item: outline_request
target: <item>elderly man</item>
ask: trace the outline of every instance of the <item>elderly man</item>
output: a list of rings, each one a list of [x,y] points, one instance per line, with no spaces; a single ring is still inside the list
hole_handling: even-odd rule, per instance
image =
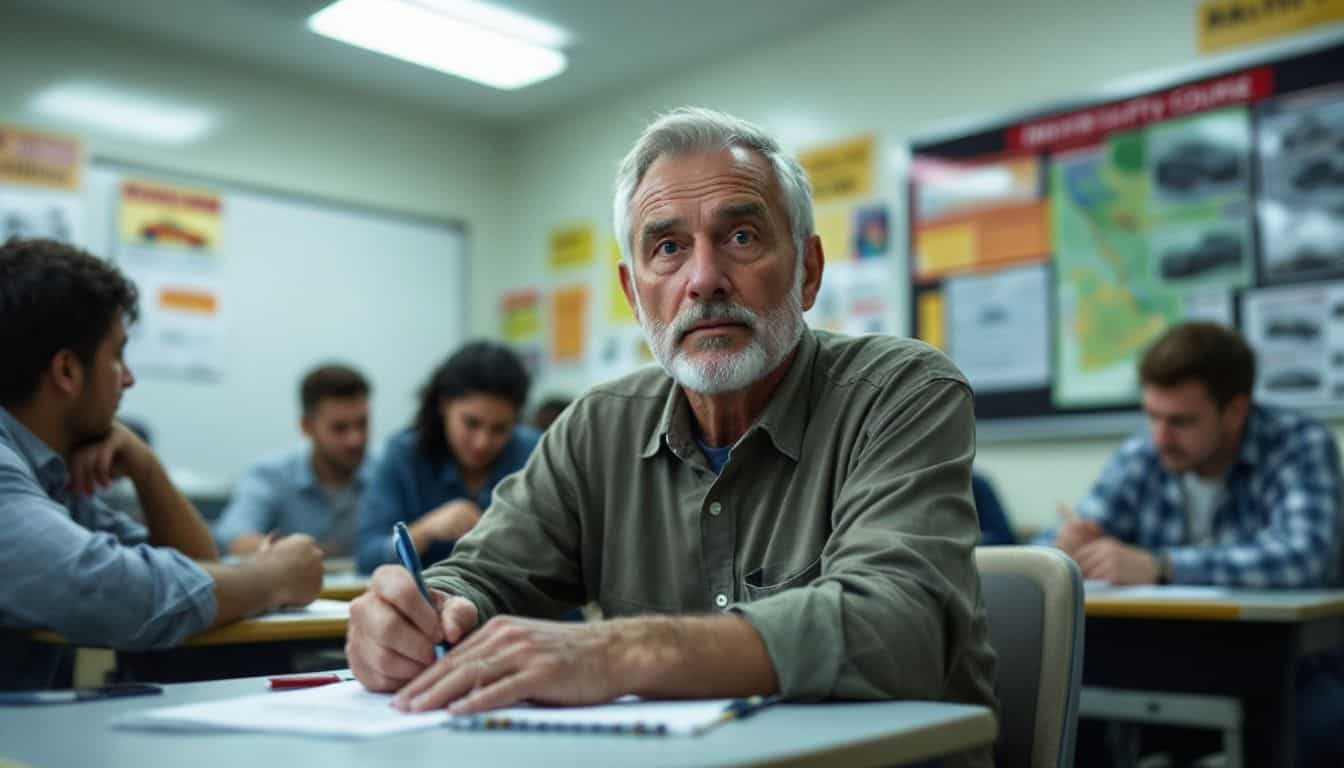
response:
[[[622,284],[662,365],[595,388],[572,405],[544,437],[526,468],[498,487],[490,515],[459,544],[454,556],[427,571],[432,609],[402,568],[381,568],[353,608],[348,647],[351,667],[369,689],[399,692],[393,703],[411,711],[445,706],[463,714],[526,700],[565,704],[599,703],[630,692],[648,697],[712,697],[778,693],[794,699],[925,699],[992,705],[993,662],[972,552],[978,533],[970,486],[974,439],[971,392],[961,375],[941,354],[918,342],[878,337],[851,339],[807,330],[801,314],[815,299],[824,268],[820,239],[813,234],[810,189],[801,168],[759,129],[732,116],[683,108],[651,124],[624,161],[616,183],[615,226],[626,257],[620,268]],[[610,619],[581,626],[547,621],[592,598]],[[437,663],[432,644],[442,639],[457,645]],[[988,762],[986,751],[965,757],[967,765]]]

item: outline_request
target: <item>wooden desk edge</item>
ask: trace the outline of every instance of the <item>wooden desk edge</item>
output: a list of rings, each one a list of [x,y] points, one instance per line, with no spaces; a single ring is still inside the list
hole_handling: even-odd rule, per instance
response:
[[[316,618],[303,617],[290,621],[274,621],[260,622],[245,620],[207,631],[188,639],[180,647],[191,647],[202,646],[335,638],[344,637],[348,624],[348,619],[344,617]],[[62,635],[48,630],[38,630],[29,635],[34,641],[53,644],[71,644]]]
[[[1243,618],[1241,605],[1207,601],[1154,601],[1099,597],[1085,599],[1085,613],[1087,617],[1105,617],[1234,621]]]
[[[321,591],[319,597],[323,599],[350,601],[364,593],[368,588],[364,585],[341,585],[329,587],[324,586]]]

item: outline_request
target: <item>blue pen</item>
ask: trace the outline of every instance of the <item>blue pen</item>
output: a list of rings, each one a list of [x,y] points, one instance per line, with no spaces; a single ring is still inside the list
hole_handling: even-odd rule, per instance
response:
[[[407,527],[403,522],[398,522],[394,525],[393,534],[394,550],[401,563],[411,574],[421,594],[433,609],[433,602],[423,578],[421,564],[411,536]],[[435,645],[436,658],[441,658],[451,646],[446,641]]]

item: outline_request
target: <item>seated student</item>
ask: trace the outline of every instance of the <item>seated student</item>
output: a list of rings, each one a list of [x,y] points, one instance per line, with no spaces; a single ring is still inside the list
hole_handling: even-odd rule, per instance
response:
[[[1007,514],[998,497],[992,484],[986,476],[974,471],[972,477],[973,498],[977,510],[981,532],[980,544],[988,546],[1016,544],[1016,536],[1009,521]]]
[[[530,425],[540,433],[544,433],[570,404],[573,398],[559,396],[551,396],[539,403],[533,413]]]
[[[489,513],[446,560],[426,571],[433,608],[401,567],[378,568],[368,592],[352,603],[347,648],[356,677],[373,690],[399,690],[394,705],[417,711],[451,705],[459,714],[526,700],[558,704],[600,703],[630,692],[649,697],[727,697],[778,693],[790,699],[918,699],[993,705],[994,663],[973,555],[978,533],[970,486],[975,434],[971,392],[964,378],[942,354],[920,342],[883,336],[848,338],[806,329],[802,312],[814,303],[824,267],[820,240],[813,232],[809,186],[801,167],[755,126],[719,112],[683,108],[650,125],[621,167],[615,201],[622,286],[661,364],[589,390],[546,432],[526,468],[500,484]],[[611,620],[578,624],[547,620],[592,598]],[[989,765],[988,748],[944,760],[946,766]],[[432,643],[445,639],[456,645],[436,663]]]
[[[1085,577],[1120,584],[1174,584],[1296,589],[1329,587],[1339,584],[1341,464],[1334,438],[1325,426],[1301,414],[1254,404],[1250,399],[1256,371],[1254,353],[1237,332],[1215,324],[1191,322],[1173,327],[1148,348],[1138,368],[1149,429],[1124,444],[1103,471],[1095,486],[1059,528],[1041,535],[1043,543],[1053,543],[1077,560]],[[1344,684],[1338,676],[1339,664],[1311,665],[1315,673],[1299,675],[1299,689],[1332,690],[1333,706],[1303,713],[1302,754],[1327,758],[1323,764],[1340,765],[1340,734],[1344,721]]]
[[[365,457],[369,425],[369,385],[363,374],[343,364],[322,365],[306,374],[300,386],[301,428],[312,445],[261,460],[247,471],[236,486],[231,501],[214,527],[219,547],[237,555],[253,554],[271,532],[308,534],[317,539],[327,557],[353,554],[357,508],[369,473]]]
[[[454,543],[476,525],[500,480],[523,467],[536,444],[537,432],[519,423],[529,387],[529,377],[520,359],[507,346],[481,340],[463,346],[435,370],[421,393],[420,406],[413,426],[391,437],[376,463],[359,511],[357,567],[367,573],[383,563],[396,562],[391,540],[391,529],[398,520],[406,523],[422,560],[428,564],[448,556]]]
[[[208,527],[190,503],[172,486],[163,467],[146,444],[114,419],[123,391],[135,382],[123,359],[127,323],[137,316],[137,289],[107,262],[67,245],[45,240],[11,240],[0,247],[0,442],[0,508],[6,517],[0,529],[0,624],[8,646],[0,655],[0,688],[47,683],[55,659],[27,640],[28,629],[50,628],[75,643],[134,650],[172,646],[205,629],[288,604],[306,604],[319,594],[322,576],[321,552],[309,536],[291,536],[275,541],[246,565],[222,566]],[[94,498],[93,492],[118,477],[131,478],[147,523],[143,527]]]

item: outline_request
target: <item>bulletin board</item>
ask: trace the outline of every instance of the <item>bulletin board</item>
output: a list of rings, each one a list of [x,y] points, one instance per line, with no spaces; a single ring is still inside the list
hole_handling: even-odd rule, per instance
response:
[[[983,425],[1067,425],[1065,432],[1092,431],[1122,415],[1131,427],[1139,394],[1135,367],[1144,349],[1166,328],[1185,319],[1206,319],[1238,326],[1258,353],[1257,401],[1344,414],[1344,43],[1337,41],[1307,49],[1087,100],[912,142],[908,178],[911,327],[916,335],[946,350],[976,390],[976,417]]]

